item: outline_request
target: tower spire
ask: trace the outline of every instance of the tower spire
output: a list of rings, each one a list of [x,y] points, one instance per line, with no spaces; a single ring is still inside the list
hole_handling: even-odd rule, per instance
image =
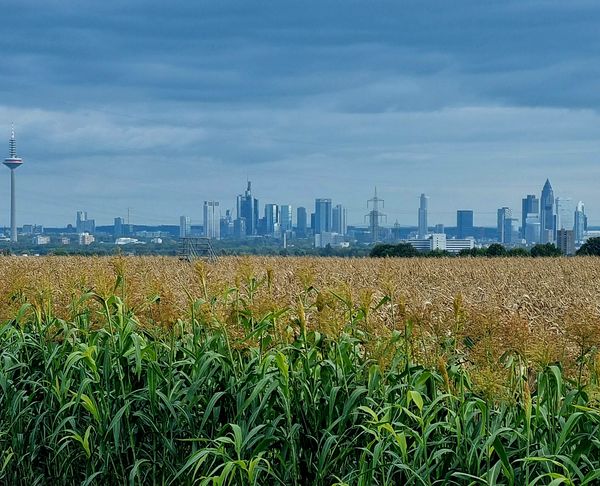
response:
[[[16,139],[15,137],[14,122],[11,126],[11,136],[9,142],[9,158],[13,159],[17,158],[16,151]]]

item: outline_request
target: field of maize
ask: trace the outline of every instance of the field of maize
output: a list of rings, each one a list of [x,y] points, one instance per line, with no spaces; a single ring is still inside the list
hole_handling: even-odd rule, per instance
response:
[[[459,485],[600,484],[600,260],[595,258],[402,259],[224,258],[213,264],[154,257],[0,257],[0,484],[91,484],[322,485],[455,484]]]

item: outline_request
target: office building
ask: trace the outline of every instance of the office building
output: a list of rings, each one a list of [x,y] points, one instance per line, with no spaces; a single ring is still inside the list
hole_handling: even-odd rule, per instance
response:
[[[430,237],[422,239],[415,239],[407,240],[406,242],[412,245],[416,250],[424,252],[433,251],[447,251],[451,253],[457,253],[462,250],[474,248],[474,241],[472,238],[462,239],[447,239],[445,234],[434,233]]]
[[[182,238],[189,237],[191,234],[191,218],[187,216],[180,216],[180,220],[179,237]]]
[[[237,219],[245,219],[245,225],[246,235],[257,235],[259,215],[259,204],[258,199],[252,197],[251,182],[247,181],[247,188],[244,194],[237,197]]]
[[[115,219],[114,217],[113,235],[115,239],[124,236],[124,222],[123,218],[119,217],[116,217]]]
[[[292,205],[279,205],[279,223],[282,233],[293,230],[292,219]]]
[[[507,219],[512,219],[512,210],[507,207],[502,207],[497,210],[497,223],[498,241],[501,243],[507,243],[507,236],[505,232],[506,224]]]
[[[435,225],[434,229],[434,233],[437,234],[441,234],[445,233],[445,231],[444,224],[439,223]]]
[[[554,203],[555,203],[553,190],[549,180],[547,178],[542,191],[540,201],[540,242],[543,243],[554,242],[555,230],[555,226]]]
[[[556,210],[555,227],[556,231],[561,230],[559,229],[573,230],[574,226],[574,210],[571,198],[557,197],[555,200],[555,212]]]
[[[325,232],[331,232],[332,224],[332,203],[331,199],[327,198],[317,198],[315,201],[315,213],[313,231],[314,234],[319,234]]]
[[[233,219],[231,214],[231,210],[227,209],[224,216],[221,217],[220,222],[220,239],[226,238],[230,238],[234,236],[234,224]]]
[[[278,205],[274,204],[266,204],[265,207],[264,226],[264,233],[271,236],[275,234],[276,230],[279,226],[279,209]]]
[[[529,213],[526,215],[525,226],[525,232],[524,237],[527,244],[532,245],[540,243],[540,228],[541,228],[539,211],[535,213]]]
[[[526,226],[526,220],[529,214],[539,214],[540,211],[539,200],[535,195],[531,195],[531,194],[522,199],[521,225],[521,234],[523,238],[525,238]]]
[[[347,209],[340,204],[337,204],[332,210],[332,232],[337,233],[342,235],[346,235],[347,231]]]
[[[580,200],[577,204],[576,209],[574,215],[574,234],[576,243],[581,244],[584,240],[585,233],[587,229],[587,217],[585,213],[584,203]]]
[[[418,238],[424,238],[428,233],[428,209],[429,197],[422,193],[420,197],[420,204],[418,212]]]
[[[457,210],[457,238],[462,239],[474,236],[473,217],[473,210]]]
[[[305,207],[297,207],[296,228],[296,232],[298,237],[302,238],[306,237],[307,233],[307,211]]]
[[[569,256],[575,254],[575,239],[573,230],[565,229],[559,229],[557,232],[557,246],[560,251],[565,255]]]
[[[502,243],[506,245],[511,245],[515,244],[519,242],[519,225],[517,219],[508,217],[504,219],[503,232],[503,239]]]
[[[95,240],[94,236],[86,232],[79,234],[79,245],[82,245],[87,246],[93,243]]]
[[[203,210],[203,229],[205,237],[218,240],[220,239],[220,221],[221,217],[220,212],[220,206],[218,201],[204,201]]]

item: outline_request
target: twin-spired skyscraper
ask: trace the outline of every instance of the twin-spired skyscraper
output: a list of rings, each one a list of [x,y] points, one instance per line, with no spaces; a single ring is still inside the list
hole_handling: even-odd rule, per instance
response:
[[[9,141],[9,156],[4,161],[4,165],[8,167],[11,171],[11,242],[17,242],[16,206],[16,189],[15,170],[22,165],[23,161],[22,158],[18,157],[16,151],[16,139],[13,125],[11,132],[11,137]]]

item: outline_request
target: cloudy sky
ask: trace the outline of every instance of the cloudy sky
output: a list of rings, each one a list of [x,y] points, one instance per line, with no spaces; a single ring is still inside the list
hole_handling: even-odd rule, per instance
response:
[[[202,201],[215,198],[231,209],[249,177],[261,204],[269,202],[313,207],[315,197],[330,197],[349,208],[349,223],[361,223],[375,185],[384,201],[389,223],[415,224],[420,192],[430,195],[430,223],[455,224],[455,209],[475,209],[475,224],[494,225],[496,208],[509,205],[519,215],[522,195],[539,192],[548,176],[557,195],[585,201],[591,224],[600,224],[600,35],[600,7],[597,1],[387,1],[267,0],[253,1],[141,0],[86,2],[20,0],[3,4],[0,34],[0,139],[9,136],[11,120],[16,124],[19,154],[26,160],[17,173],[19,224],[36,222],[51,226],[74,222],[76,209],[84,209],[102,225],[131,209],[135,224],[177,224],[182,213],[201,223]],[[0,226],[9,223],[9,171],[0,171]]]

